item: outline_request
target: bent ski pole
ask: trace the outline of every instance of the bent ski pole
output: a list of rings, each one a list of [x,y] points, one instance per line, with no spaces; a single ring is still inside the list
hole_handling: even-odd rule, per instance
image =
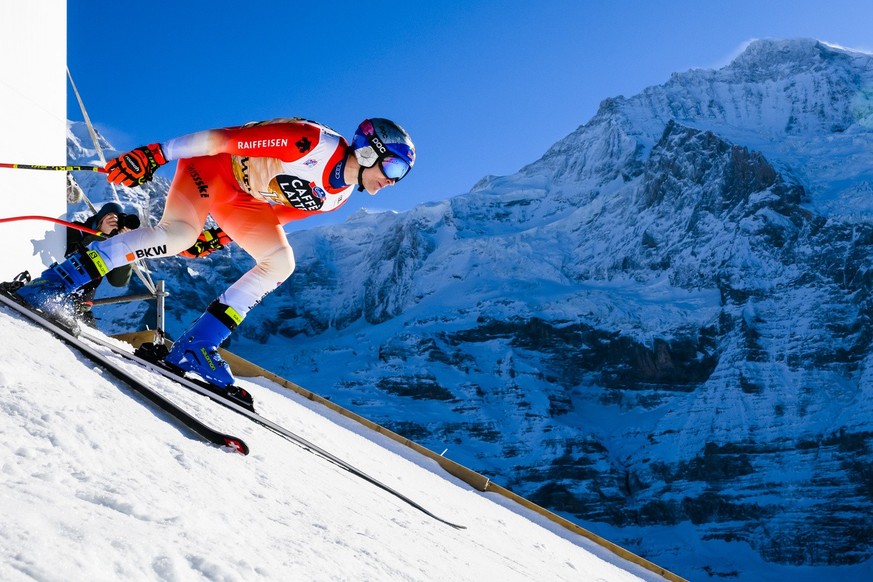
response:
[[[26,164],[0,163],[0,168],[24,169],[58,171],[88,171],[106,173],[108,172],[103,167],[86,165],[36,165]]]
[[[55,218],[45,216],[29,215],[27,216],[20,216],[16,217],[0,218],[0,223],[28,220],[42,220],[52,222],[90,234],[105,237],[105,233],[86,227],[82,225]]]

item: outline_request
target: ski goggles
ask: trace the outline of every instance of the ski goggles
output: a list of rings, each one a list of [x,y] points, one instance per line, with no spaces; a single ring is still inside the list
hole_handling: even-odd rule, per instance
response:
[[[383,174],[388,178],[395,181],[395,182],[400,180],[410,171],[410,166],[407,161],[399,157],[393,156],[384,156],[379,161],[379,165]]]

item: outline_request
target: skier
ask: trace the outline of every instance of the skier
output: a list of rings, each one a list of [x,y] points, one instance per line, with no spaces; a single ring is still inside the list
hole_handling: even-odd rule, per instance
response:
[[[242,126],[202,131],[135,149],[107,162],[108,180],[133,187],[149,181],[159,167],[175,159],[179,161],[166,201],[164,213],[158,225],[129,232],[93,244],[44,271],[40,277],[17,291],[32,306],[57,313],[69,308],[67,302],[71,292],[111,270],[139,258],[175,256],[204,238],[203,226],[209,213],[226,234],[225,239],[234,241],[255,259],[256,265],[211,303],[204,314],[176,341],[164,361],[226,390],[229,396],[250,403],[250,395],[235,387],[232,372],[216,350],[261,299],[285,280],[295,268],[294,255],[281,225],[318,213],[333,211],[347,201],[355,185],[372,195],[404,178],[415,162],[414,144],[405,130],[388,119],[370,118],[359,124],[350,146],[341,135],[321,124],[297,118],[252,123]]]
[[[73,223],[98,231],[104,235],[109,237],[138,228],[140,224],[139,218],[134,214],[126,214],[118,203],[111,202],[102,206],[98,212],[84,221]],[[91,307],[96,291],[104,277],[100,276],[77,289],[71,296],[76,318],[90,327],[96,327],[96,323]],[[99,235],[90,234],[74,228],[68,228],[65,255],[68,256],[84,249],[93,242],[100,239]],[[132,265],[126,263],[106,273],[105,279],[114,287],[126,287],[131,279]]]

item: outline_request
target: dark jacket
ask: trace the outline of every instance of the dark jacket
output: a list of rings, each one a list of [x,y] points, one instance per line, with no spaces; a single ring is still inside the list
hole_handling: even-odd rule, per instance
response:
[[[67,235],[66,256],[85,248],[94,241],[100,240],[100,237],[72,228],[67,228]],[[111,202],[104,205],[95,215],[83,222],[75,222],[95,231],[105,215],[113,212],[119,215],[123,214],[123,210],[119,204]],[[129,283],[132,272],[132,265],[125,265],[111,270],[104,278],[114,287],[125,287]],[[103,278],[97,278],[79,289],[76,293],[86,312],[88,305],[93,299],[97,289]]]

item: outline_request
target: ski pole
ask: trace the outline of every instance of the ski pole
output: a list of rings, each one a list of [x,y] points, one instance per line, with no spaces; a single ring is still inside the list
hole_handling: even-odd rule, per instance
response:
[[[58,171],[87,171],[107,173],[103,167],[86,165],[36,165],[26,164],[0,163],[0,168],[24,169]]]
[[[30,216],[21,216],[4,218],[0,218],[0,223],[28,220],[42,220],[52,222],[90,234],[106,237],[107,236],[103,232],[91,229],[82,225],[55,218],[44,216],[28,215]]]

